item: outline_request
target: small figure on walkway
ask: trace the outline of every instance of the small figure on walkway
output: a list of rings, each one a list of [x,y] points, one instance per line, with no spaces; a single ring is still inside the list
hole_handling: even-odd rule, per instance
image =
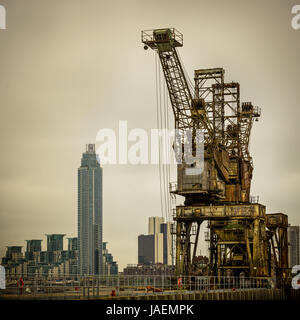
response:
[[[23,292],[24,282],[22,278],[23,277],[20,277],[18,283],[17,281],[17,285],[19,288],[19,294],[22,294]]]

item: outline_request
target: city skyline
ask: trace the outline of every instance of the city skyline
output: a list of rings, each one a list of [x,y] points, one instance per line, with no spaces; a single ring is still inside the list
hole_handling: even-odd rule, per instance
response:
[[[267,207],[267,213],[276,212],[288,213],[290,225],[300,225],[298,209],[298,190],[300,186],[300,172],[298,144],[299,91],[298,87],[300,46],[299,33],[291,28],[291,11],[294,1],[254,1],[241,5],[233,1],[191,1],[189,6],[179,1],[144,3],[137,1],[104,3],[94,0],[85,3],[81,1],[40,2],[29,0],[25,3],[12,0],[3,2],[7,12],[7,30],[0,30],[1,53],[0,66],[3,73],[0,80],[1,102],[1,140],[2,152],[0,175],[0,255],[4,256],[6,246],[25,243],[25,239],[39,239],[40,234],[62,233],[75,237],[77,233],[77,178],[78,158],[86,143],[95,141],[98,130],[102,128],[116,129],[120,120],[127,120],[129,128],[143,128],[147,131],[156,127],[155,74],[155,62],[143,48],[140,42],[140,31],[146,29],[173,26],[184,34],[184,47],[178,50],[191,79],[196,68],[224,67],[228,79],[240,82],[242,101],[251,101],[263,109],[261,119],[253,128],[251,147],[254,165],[252,195],[260,195],[260,202]],[[161,216],[158,165],[107,165],[103,167],[104,193],[104,236],[122,269],[128,264],[137,262],[137,235],[148,232],[144,222],[148,216]],[[202,236],[202,251],[207,250]],[[177,178],[173,167],[173,182]],[[153,7],[160,11],[153,15]],[[42,240],[42,249],[47,244]]]

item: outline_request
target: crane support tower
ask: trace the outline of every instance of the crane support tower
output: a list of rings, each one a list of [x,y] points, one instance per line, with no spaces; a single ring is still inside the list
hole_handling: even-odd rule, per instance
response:
[[[188,170],[196,164],[186,162],[184,156],[177,165],[177,183],[170,186],[170,192],[184,197],[184,205],[176,206],[175,224],[176,248],[176,271],[178,275],[199,275],[196,256],[200,227],[204,221],[208,221],[210,240],[210,272],[220,277],[226,274],[265,277],[275,273],[283,279],[287,277],[288,259],[287,229],[288,223],[287,216],[283,214],[266,214],[266,207],[259,203],[257,198],[250,196],[253,162],[249,150],[249,142],[253,122],[260,117],[261,110],[250,102],[240,102],[240,85],[236,82],[225,82],[223,68],[198,69],[194,73],[194,89],[189,84],[176,48],[183,46],[183,35],[173,28],[142,31],[142,41],[145,49],[151,48],[156,51],[160,61],[167,87],[175,121],[174,125],[179,133],[179,138],[184,139],[184,130],[202,130],[204,143],[204,162],[202,171],[191,175]],[[195,142],[193,141],[192,149],[195,153]]]

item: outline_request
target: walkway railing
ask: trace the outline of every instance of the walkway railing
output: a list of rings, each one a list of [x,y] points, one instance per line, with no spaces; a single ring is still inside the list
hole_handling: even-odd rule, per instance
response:
[[[22,276],[22,281],[20,281],[20,275],[6,277],[6,290],[0,290],[0,298],[3,296],[20,298],[75,299],[101,298],[112,296],[130,296],[150,294],[162,294],[167,292],[186,291],[184,292],[197,291],[203,291],[207,292],[212,291],[250,289],[270,289],[275,287],[275,282],[273,278],[235,277],[194,276],[142,275],[133,275],[103,276],[96,275],[88,276],[69,275],[61,276],[49,276],[34,275]]]

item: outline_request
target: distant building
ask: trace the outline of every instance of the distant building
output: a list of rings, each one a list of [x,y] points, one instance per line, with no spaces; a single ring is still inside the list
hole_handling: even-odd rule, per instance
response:
[[[5,257],[2,258],[2,265],[5,266],[11,264],[16,264],[23,260],[23,255],[22,250],[23,246],[8,246],[5,248],[7,248]]]
[[[45,261],[42,261],[47,264],[59,263],[63,259],[62,255],[63,249],[63,243],[65,234],[47,234],[47,254],[43,257],[45,257]]]
[[[73,238],[68,238],[68,258],[69,266],[68,264],[69,272],[70,274],[75,275],[77,274],[78,262],[78,238],[76,237],[71,237]]]
[[[104,275],[118,275],[118,265],[116,261],[114,261],[114,259],[111,253],[110,254],[107,248],[107,242],[103,242],[103,271]]]
[[[155,242],[154,235],[139,235],[138,238],[138,264],[154,264],[155,262],[154,251],[155,249],[154,240]]]
[[[82,154],[81,165],[78,170],[78,270],[81,275],[86,274],[103,274],[102,235],[102,171],[99,160],[95,152],[95,144],[88,144],[86,147],[86,152]]]
[[[41,246],[41,244],[42,240],[26,240],[27,244],[26,251],[29,252],[38,252],[42,251]]]
[[[131,265],[127,265],[127,267],[123,269],[123,274],[126,275],[175,275],[175,266],[166,265],[159,263],[158,264],[144,265],[146,264]]]
[[[164,218],[162,217],[149,217],[148,224],[148,235],[156,234],[161,232],[161,229],[160,225],[164,223]]]
[[[171,254],[172,248],[172,241],[170,223],[164,223],[164,217],[150,217],[148,225],[148,235],[138,235],[138,264],[159,264],[172,265],[172,258]]]
[[[68,251],[73,251],[78,249],[78,239],[77,237],[73,237],[71,238],[67,238],[68,240]]]
[[[162,233],[158,233],[154,234],[154,263],[164,263],[164,237]]]
[[[62,251],[63,249],[63,239],[65,235],[66,234],[47,234],[47,251],[51,252],[56,251]]]
[[[23,255],[22,250],[23,246],[8,246],[7,248],[7,252],[6,257],[11,259],[12,260],[17,261],[22,259],[23,257]]]
[[[171,227],[171,223],[162,223],[160,226],[160,231],[163,235],[163,263],[166,265],[172,265],[172,240]]]
[[[300,265],[300,261],[299,246],[300,246],[299,241],[299,226],[289,226],[288,228],[288,232],[289,252],[289,267],[291,268],[296,265]]]
[[[51,234],[53,235],[47,235],[47,251],[41,251],[41,240],[26,240],[27,244],[24,258],[22,251],[22,246],[17,246],[7,247],[6,255],[2,259],[2,264],[5,268],[7,277],[11,276],[16,277],[22,276],[25,277],[31,277],[37,275],[44,276],[51,275],[62,276],[77,275],[77,257],[76,238],[69,238],[69,245],[67,251],[63,250],[63,235]]]
[[[40,262],[40,252],[42,251],[41,244],[42,240],[37,240],[33,239],[35,240],[26,240],[27,244],[26,248],[25,257],[26,260],[33,260],[37,262]]]

